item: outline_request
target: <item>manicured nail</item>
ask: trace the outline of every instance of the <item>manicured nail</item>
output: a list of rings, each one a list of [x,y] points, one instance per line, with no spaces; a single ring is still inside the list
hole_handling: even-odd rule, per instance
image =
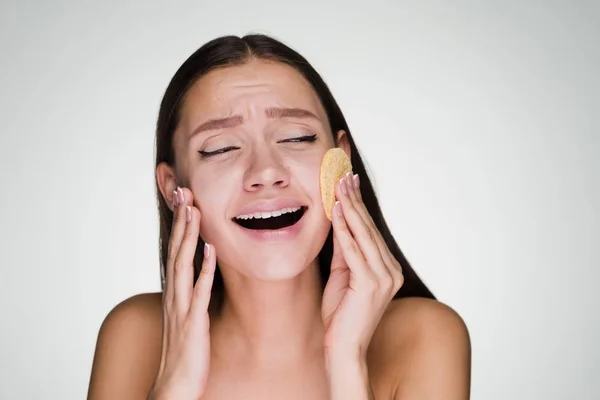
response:
[[[357,190],[359,188],[360,184],[360,182],[358,174],[355,174],[354,177],[354,186]]]
[[[177,190],[179,194],[178,200],[180,205],[185,203],[185,199],[184,194],[181,188],[179,187],[178,186]]]
[[[340,202],[341,201],[336,201],[336,202],[334,206],[335,210],[338,215],[338,216],[342,217],[343,216],[342,209]]]
[[[209,258],[210,254],[210,245],[207,243],[205,243],[204,250],[204,258],[207,259]]]
[[[186,220],[188,223],[191,222],[192,217],[191,208],[190,206],[186,206]]]
[[[176,190],[174,190],[173,193],[172,201],[173,203],[173,207],[178,207],[178,195]]]
[[[347,187],[345,183],[345,178],[341,178],[340,181],[340,187],[343,195],[347,195],[348,194]]]
[[[348,191],[350,191],[354,189],[354,182],[352,172],[347,172],[346,174],[346,178],[345,178],[347,186]]]

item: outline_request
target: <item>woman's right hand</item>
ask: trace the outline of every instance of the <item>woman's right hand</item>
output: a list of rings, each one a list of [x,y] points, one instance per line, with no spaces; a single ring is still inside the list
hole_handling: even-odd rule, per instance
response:
[[[161,360],[159,370],[151,392],[148,398],[154,400],[171,399],[186,400],[199,399],[204,393],[208,379],[210,363],[210,341],[208,308],[216,265],[216,255],[213,246],[205,245],[204,258],[200,275],[195,285],[193,281],[194,271],[193,263],[199,236],[200,211],[193,204],[191,191],[179,188],[174,193],[174,216],[168,251],[167,274],[163,292],[163,336]]]

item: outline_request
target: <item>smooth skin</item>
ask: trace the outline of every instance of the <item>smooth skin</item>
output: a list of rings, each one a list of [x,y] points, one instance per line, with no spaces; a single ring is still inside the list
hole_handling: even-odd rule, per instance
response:
[[[451,308],[433,300],[414,298],[389,301],[403,282],[401,267],[391,256],[360,198],[360,177],[349,176],[335,186],[339,203],[332,214],[335,239],[331,277],[321,298],[319,291],[316,257],[331,225],[320,205],[318,171],[323,154],[336,144],[350,154],[345,132],[330,133],[326,116],[311,86],[295,70],[280,64],[255,60],[243,65],[211,72],[197,82],[188,95],[174,141],[178,167],[160,165],[156,175],[164,198],[171,204],[176,216],[170,241],[165,292],[137,295],[121,303],[110,312],[100,328],[89,388],[88,399],[144,399],[148,398],[205,399],[253,398],[320,399],[362,398],[389,399],[469,399],[471,345],[465,323]],[[243,235],[231,220],[245,204],[260,199],[278,197],[299,199],[308,205],[301,233],[292,243],[258,243]],[[227,299],[221,316],[212,318],[207,310],[217,257],[227,285]],[[192,135],[193,130],[207,120],[240,114],[242,123]],[[199,280],[194,285],[192,263],[199,235],[209,244]],[[276,118],[264,111],[274,107],[306,109],[317,118]],[[198,150],[212,151],[227,147],[235,149],[207,159],[198,159]],[[302,133],[318,135],[314,144],[287,141]]]

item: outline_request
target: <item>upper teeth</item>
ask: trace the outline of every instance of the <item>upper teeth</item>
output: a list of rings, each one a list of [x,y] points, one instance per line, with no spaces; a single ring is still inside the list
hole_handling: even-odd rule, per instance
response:
[[[294,207],[292,208],[283,208],[283,209],[271,212],[258,212],[246,215],[240,215],[234,218],[239,219],[250,219],[254,218],[259,219],[264,219],[273,217],[277,217],[283,214],[295,212],[301,209],[301,207]]]

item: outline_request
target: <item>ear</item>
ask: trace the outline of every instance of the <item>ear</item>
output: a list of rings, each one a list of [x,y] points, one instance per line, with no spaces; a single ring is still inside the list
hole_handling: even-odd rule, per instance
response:
[[[175,171],[173,167],[162,161],[157,167],[156,171],[156,175],[157,185],[162,195],[170,209],[174,212],[173,203],[173,192],[178,188],[178,183]]]
[[[336,143],[337,147],[338,147],[345,151],[348,157],[351,158],[351,147],[348,135],[344,130],[339,130],[337,133]]]

